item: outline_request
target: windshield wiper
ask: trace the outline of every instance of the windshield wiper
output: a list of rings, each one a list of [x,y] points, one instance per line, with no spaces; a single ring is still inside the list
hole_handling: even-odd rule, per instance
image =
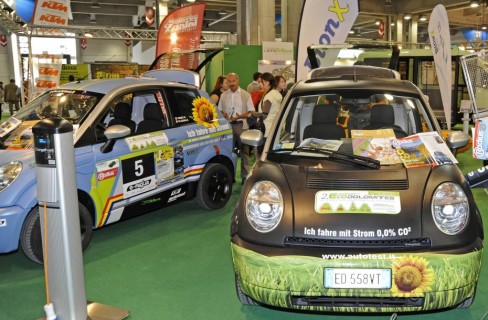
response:
[[[329,158],[348,163],[351,163],[363,166],[372,169],[379,169],[381,166],[380,161],[367,157],[335,151],[324,149],[309,147],[297,147],[299,148],[290,149],[290,151],[296,151],[300,152],[301,151],[306,152],[319,153],[325,155]]]

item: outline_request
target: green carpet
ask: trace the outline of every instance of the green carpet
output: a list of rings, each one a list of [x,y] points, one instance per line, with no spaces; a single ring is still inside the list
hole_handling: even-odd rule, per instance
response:
[[[279,310],[258,306],[254,307],[241,305],[235,294],[233,272],[230,255],[229,228],[232,209],[239,196],[241,185],[236,182],[231,200],[224,209],[212,212],[200,210],[194,200],[95,231],[92,242],[84,255],[84,265],[87,299],[130,310],[130,319],[175,319],[281,319],[390,319],[390,314],[363,315],[319,314],[302,313]],[[42,267],[27,260],[20,251],[6,255],[0,255],[0,319],[5,320],[35,319],[44,316],[43,306],[45,302],[44,276]],[[488,311],[488,253],[485,249],[483,269],[475,301],[472,308],[420,314],[399,314],[398,319],[436,319],[441,320],[482,319]],[[488,197],[484,189],[478,189],[473,192],[484,217],[485,230],[487,230],[488,212]],[[466,172],[476,169],[482,165],[480,161],[473,160],[469,152],[459,156],[461,169]]]

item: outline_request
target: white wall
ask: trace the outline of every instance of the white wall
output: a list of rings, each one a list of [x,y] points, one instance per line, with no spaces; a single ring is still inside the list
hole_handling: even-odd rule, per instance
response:
[[[10,38],[9,36],[7,42],[7,46],[4,47],[0,45],[0,81],[5,85],[9,83],[10,79],[16,78],[15,77],[13,63],[11,56],[12,56],[11,49],[11,43]],[[19,82],[20,84],[20,79]]]
[[[141,41],[140,41],[135,45],[133,46],[132,53],[132,62],[137,63],[141,65],[151,65],[155,58],[156,47],[155,42]]]
[[[81,40],[77,39],[78,47],[78,63],[88,63],[97,61],[112,62],[131,62],[129,56],[130,47],[126,46],[125,41],[123,40],[111,40],[93,39],[87,38],[87,49],[82,49],[79,44]]]

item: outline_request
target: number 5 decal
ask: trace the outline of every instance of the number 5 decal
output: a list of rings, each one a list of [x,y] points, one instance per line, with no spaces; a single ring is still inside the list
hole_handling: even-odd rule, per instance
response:
[[[135,166],[135,175],[138,177],[142,176],[144,172],[143,161],[142,159],[138,160],[137,160],[134,162]]]
[[[156,188],[155,163],[154,152],[141,155],[122,160],[122,170],[124,199],[126,198],[134,196]]]

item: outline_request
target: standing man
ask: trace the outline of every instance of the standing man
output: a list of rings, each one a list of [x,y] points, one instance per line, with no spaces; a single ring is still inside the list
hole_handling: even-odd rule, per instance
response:
[[[15,111],[19,111],[19,98],[17,94],[18,89],[19,89],[17,85],[15,84],[15,80],[11,79],[9,84],[5,85],[4,91],[5,101],[8,102],[9,107],[10,115],[13,115],[14,112],[13,109],[15,105]]]
[[[229,90],[222,93],[218,107],[221,111],[226,119],[230,121],[232,127],[234,139],[240,151],[241,163],[241,173],[242,182],[243,184],[248,175],[249,169],[249,146],[242,143],[240,136],[242,132],[248,129],[248,125],[246,120],[255,109],[250,94],[246,91],[239,87],[239,76],[235,73],[229,73],[226,77],[229,84]]]

